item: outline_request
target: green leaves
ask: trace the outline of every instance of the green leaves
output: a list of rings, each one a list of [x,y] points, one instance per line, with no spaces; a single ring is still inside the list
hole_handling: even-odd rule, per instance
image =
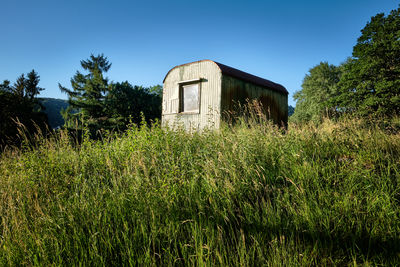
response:
[[[336,86],[340,78],[342,71],[340,67],[337,67],[326,62],[321,62],[320,64],[310,69],[308,73],[303,80],[302,89],[294,94],[294,98],[297,102],[296,108],[292,120],[301,122],[302,121],[320,121],[324,115],[325,116],[333,112],[328,103],[329,99],[336,94],[337,90]]]
[[[104,73],[110,69],[111,64],[103,54],[97,56],[91,55],[89,59],[81,61],[81,67],[89,73],[85,74],[77,71],[75,75],[71,80],[72,90],[59,85],[61,91],[68,94],[70,107],[63,114],[67,127],[75,127],[82,128],[83,124],[87,124],[94,138],[93,133],[97,134],[99,130],[112,130],[114,129],[125,130],[128,124],[132,122],[138,124],[142,121],[142,115],[146,118],[147,122],[161,117],[161,107],[162,87],[158,85],[148,88],[140,86],[133,86],[127,82],[117,83],[109,83],[108,79],[104,77]]]
[[[400,114],[400,106],[397,99],[400,94],[400,8],[392,11],[386,18],[383,14],[378,14],[370,19],[372,20],[362,29],[362,33],[353,49],[353,59],[351,63],[346,66],[345,72],[338,85],[340,92],[340,96],[335,99],[337,105],[348,110],[357,115],[366,116],[390,117]]]
[[[321,63],[310,70],[304,79],[301,90],[294,95],[294,99],[297,100],[296,110],[292,119],[296,121],[319,121],[323,115],[329,116],[345,114],[374,118],[391,117],[400,115],[400,8],[392,11],[386,18],[383,13],[375,15],[361,31],[362,35],[358,39],[353,49],[353,57],[337,67],[326,63]]]
[[[106,105],[107,111],[110,117],[114,118],[120,130],[125,129],[130,122],[137,124],[141,123],[143,114],[147,122],[161,117],[161,98],[162,86],[155,86],[151,88],[147,88],[140,86],[133,86],[126,81],[125,82],[113,84],[113,88],[107,96],[106,101]]]

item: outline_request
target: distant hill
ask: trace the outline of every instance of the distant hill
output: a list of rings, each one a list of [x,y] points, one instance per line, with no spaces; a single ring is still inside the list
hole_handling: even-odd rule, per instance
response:
[[[289,105],[288,108],[288,116],[291,117],[289,116],[293,115],[295,108],[293,106]]]
[[[61,126],[64,125],[64,120],[60,112],[61,112],[62,109],[66,109],[68,106],[68,102],[67,100],[51,98],[40,98],[41,103],[45,108],[44,112],[47,114],[49,123],[51,128],[56,128]]]

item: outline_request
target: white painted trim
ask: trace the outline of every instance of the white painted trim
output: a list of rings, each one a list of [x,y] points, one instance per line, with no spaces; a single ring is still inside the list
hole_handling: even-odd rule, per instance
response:
[[[201,82],[202,78],[197,78],[199,79],[194,79],[182,81],[177,82],[177,84],[189,83],[200,82]]]

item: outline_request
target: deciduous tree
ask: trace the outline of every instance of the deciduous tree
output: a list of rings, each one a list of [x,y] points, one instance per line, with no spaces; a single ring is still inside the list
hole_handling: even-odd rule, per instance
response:
[[[133,86],[126,81],[121,83],[117,83],[113,85],[113,90],[110,91],[106,99],[107,105],[107,110],[110,117],[113,118],[115,124],[117,124],[119,129],[125,129],[127,124],[130,122],[136,123],[140,123],[143,115],[147,122],[151,120],[158,119],[161,117],[161,102],[162,86],[155,86],[148,88],[140,86]]]
[[[295,110],[291,120],[300,122],[309,121],[319,121],[324,116],[330,115],[334,112],[334,108],[329,104],[328,100],[337,94],[337,86],[342,71],[340,67],[335,66],[326,62],[321,62],[320,64],[310,69],[308,74],[306,74],[302,84],[302,89],[294,94],[294,99],[297,101]]]
[[[342,111],[349,112],[363,116],[375,116],[384,117],[396,115],[400,115],[400,8],[392,11],[387,17],[382,13],[372,17],[370,22],[360,31],[362,33],[353,49],[353,57],[351,61],[344,66],[344,72],[339,84],[340,94],[333,99],[333,103]]]

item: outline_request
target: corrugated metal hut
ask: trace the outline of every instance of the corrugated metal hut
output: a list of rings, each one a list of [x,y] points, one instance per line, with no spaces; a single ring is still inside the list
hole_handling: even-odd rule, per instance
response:
[[[177,66],[171,69],[164,78],[162,109],[162,125],[172,127],[177,124],[181,124],[187,129],[201,129],[206,127],[219,128],[224,113],[231,111],[235,108],[235,103],[243,103],[247,100],[251,100],[255,99],[262,103],[264,110],[269,111],[269,117],[276,123],[280,125],[286,125],[288,118],[288,91],[281,85],[270,81],[210,60],[202,60]]]

